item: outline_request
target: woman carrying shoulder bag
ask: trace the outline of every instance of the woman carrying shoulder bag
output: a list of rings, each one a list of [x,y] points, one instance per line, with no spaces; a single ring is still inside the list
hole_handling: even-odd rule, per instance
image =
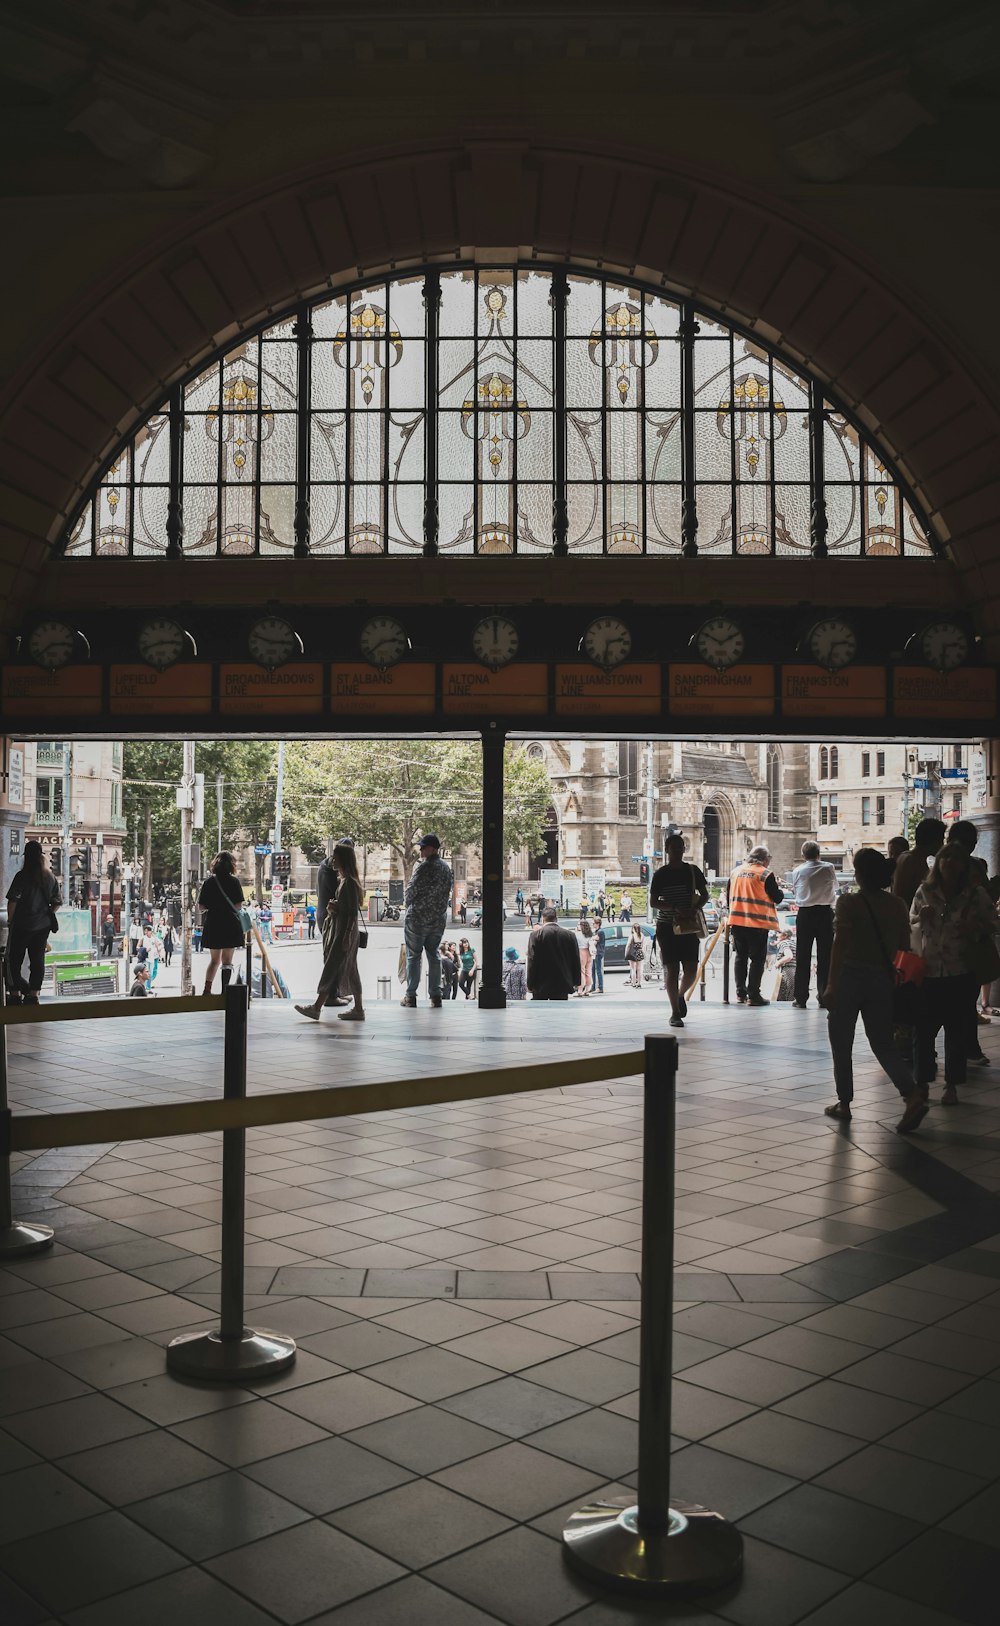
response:
[[[965,1083],[974,1032],[974,1018],[977,987],[985,978],[975,961],[978,953],[993,944],[998,921],[992,901],[979,883],[969,853],[956,842],[949,841],[938,853],[926,880],[916,889],[910,912],[914,950],[923,954],[926,966],[915,1030],[916,1079],[919,1086],[928,1087],[935,1077],[934,1042],[939,1029],[944,1029],[945,1087],[941,1100],[943,1105],[957,1105],[957,1085]]]
[[[336,892],[327,905],[328,924],[324,921],[324,962],[315,999],[311,1005],[296,1005],[296,1011],[314,1021],[319,1020],[322,1009],[342,986],[348,988],[354,999],[353,1008],[339,1013],[340,1021],[366,1021],[361,980],[357,960],[360,938],[359,918],[363,894],[353,842],[338,842],[333,849],[330,862],[338,878]]]
[[[650,891],[650,904],[658,909],[656,939],[672,1013],[668,1023],[672,1027],[683,1027],[688,1008],[686,998],[697,978],[701,938],[707,935],[703,912],[709,893],[705,877],[699,868],[684,861],[685,839],[679,832],[668,837],[665,846],[667,861],[653,876]],[[683,982],[679,981],[679,971],[683,970]]]
[[[15,876],[7,894],[9,929],[7,956],[7,973],[11,1004],[38,1004],[44,972],[44,959],[50,932],[59,930],[55,912],[61,902],[59,887],[47,866],[43,848],[37,840],[29,840],[25,846],[22,868]],[[25,953],[29,962],[29,980],[25,980],[21,974]]]
[[[244,945],[248,928],[243,921],[244,893],[235,872],[235,860],[231,852],[223,851],[217,855],[211,866],[211,873],[202,885],[198,901],[202,912],[202,944],[210,953],[202,994],[211,994],[216,969],[222,964],[222,992],[228,987],[232,974],[232,962],[234,950]]]

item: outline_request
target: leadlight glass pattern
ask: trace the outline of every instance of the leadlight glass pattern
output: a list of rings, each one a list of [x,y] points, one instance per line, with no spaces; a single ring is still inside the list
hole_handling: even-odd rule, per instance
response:
[[[551,554],[670,555],[932,557],[938,548],[886,459],[842,409],[790,361],[719,319],[658,290],[590,272],[511,266],[448,268],[367,282],[305,305],[201,365],[120,447],[67,529],[66,555],[216,557],[223,555]]]

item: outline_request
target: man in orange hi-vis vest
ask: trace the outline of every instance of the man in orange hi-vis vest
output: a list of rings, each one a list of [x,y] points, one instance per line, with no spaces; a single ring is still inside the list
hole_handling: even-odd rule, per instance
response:
[[[776,905],[782,901],[784,894],[770,868],[770,852],[765,846],[757,846],[752,849],[745,861],[732,872],[728,885],[729,922],[735,953],[735,975],[738,1003],[757,1007],[769,1005],[769,1001],[761,996],[760,987],[766,960],[769,931],[777,928]]]

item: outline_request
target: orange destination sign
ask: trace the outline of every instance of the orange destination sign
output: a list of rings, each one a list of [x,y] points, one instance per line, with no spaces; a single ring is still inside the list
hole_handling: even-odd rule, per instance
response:
[[[924,717],[931,718],[992,720],[996,711],[996,677],[994,668],[965,667],[943,675],[926,667],[897,667],[893,675],[894,713],[896,717]]]
[[[547,709],[547,667],[544,663],[509,665],[496,672],[475,663],[443,665],[443,712],[455,714],[487,713],[494,712],[509,714],[544,714]]]
[[[671,664],[669,668],[669,709],[672,714],[701,716],[726,715],[749,716],[770,716],[774,710],[775,698],[774,668],[769,665],[741,665],[721,673],[700,664]]]
[[[321,714],[323,696],[322,667],[318,662],[286,665],[272,672],[256,664],[239,665],[225,664],[220,667],[219,710],[223,713],[250,715],[268,713]]]
[[[101,708],[102,669],[98,666],[71,665],[54,672],[48,672],[32,665],[4,666],[2,678],[2,701],[4,713],[15,717],[82,715],[97,715]]]
[[[617,717],[659,715],[661,700],[661,675],[659,665],[654,663],[628,663],[612,671],[605,672],[590,664],[556,665],[555,710],[561,714]]]
[[[886,701],[886,670],[879,666],[851,666],[839,671],[828,672],[813,665],[795,665],[781,667],[782,712],[786,716],[834,717],[884,716]]]
[[[181,663],[159,672],[142,663],[111,665],[110,672],[109,707],[112,714],[134,715],[207,714],[212,710],[212,669],[209,663]]]
[[[331,666],[331,712],[353,715],[408,715],[432,713],[434,709],[435,669],[432,663],[403,663],[383,669],[364,662],[335,664]]]

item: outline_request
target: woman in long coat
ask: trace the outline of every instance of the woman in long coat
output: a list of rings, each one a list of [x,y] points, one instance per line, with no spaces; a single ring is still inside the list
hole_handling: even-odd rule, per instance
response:
[[[359,917],[363,896],[354,844],[337,842],[330,860],[338,878],[337,890],[327,909],[328,920],[324,924],[324,962],[315,999],[311,1005],[295,1005],[298,1013],[317,1021],[325,1004],[342,987],[346,987],[354,998],[354,1007],[338,1014],[341,1021],[362,1021],[366,1019],[361,981],[357,961],[359,942]]]
[[[7,970],[10,1004],[37,1004],[44,974],[44,959],[55,911],[61,904],[59,886],[46,865],[44,849],[37,840],[29,840],[25,845],[22,868],[17,872],[7,893],[9,928]],[[26,981],[21,972],[26,954],[29,962],[29,977]]]
[[[211,994],[216,968],[222,966],[222,991],[226,990],[232,975],[232,962],[234,951],[245,944],[246,936],[239,912],[245,902],[242,887],[235,873],[235,861],[231,852],[223,851],[218,854],[211,866],[211,872],[204,882],[197,902],[202,911],[202,946],[209,950],[209,963],[206,972],[203,994]]]

